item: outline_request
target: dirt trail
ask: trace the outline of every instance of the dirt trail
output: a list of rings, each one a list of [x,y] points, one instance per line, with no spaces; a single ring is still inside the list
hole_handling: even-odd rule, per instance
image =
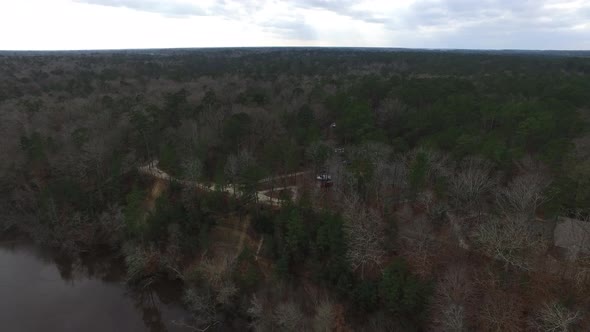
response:
[[[248,231],[251,224],[250,218],[248,216],[241,218],[235,215],[232,215],[224,218],[219,218],[211,230],[210,237],[211,242],[210,253],[211,257],[228,257],[235,258],[239,256],[246,247],[254,252],[257,249],[258,239],[251,236]]]
[[[255,261],[258,261],[260,252],[264,241],[264,235],[262,235],[258,245],[257,248],[255,256]]]
[[[150,175],[159,179],[177,182],[185,186],[193,186],[200,189],[210,191],[216,190],[215,185],[208,186],[208,185],[196,182],[182,180],[171,176],[164,171],[158,168],[158,161],[156,160],[144,166],[139,167],[138,169],[141,173]],[[280,206],[284,201],[280,199],[271,197],[266,194],[272,190],[263,190],[256,192],[256,195],[259,203]],[[294,177],[308,173],[306,172],[299,172],[285,175],[266,178],[259,182],[263,183],[279,179]],[[238,190],[234,190],[233,185],[228,185],[222,190],[232,195],[241,195],[242,193]],[[273,190],[277,191],[290,188],[296,195],[297,191],[297,186],[288,186],[286,187],[278,187]]]
[[[260,240],[251,238],[248,233],[251,223],[249,216],[237,223],[235,216],[234,217],[224,218],[219,220],[217,225],[214,226],[211,233],[211,238],[215,244],[212,249],[214,257],[232,256],[237,257],[242,251],[247,246],[256,251],[256,261],[262,268],[266,277],[270,275],[272,264],[261,257],[259,255],[263,242],[263,237]],[[158,161],[156,160],[144,166],[138,167],[139,172],[157,178],[146,201],[147,208],[146,217],[155,206],[155,202],[167,185],[167,181],[174,181],[186,187],[195,187],[202,190],[211,191],[219,190],[215,185],[211,185],[178,179],[158,168]],[[257,199],[259,203],[274,206],[280,206],[283,202],[283,200],[269,196],[273,191],[289,190],[293,192],[293,200],[297,197],[299,187],[292,185],[261,190],[256,192]],[[265,178],[258,183],[264,184],[273,181],[295,177],[303,175],[309,172],[300,172],[290,174]],[[235,190],[231,184],[221,190],[231,195],[242,195],[241,191],[237,190]]]
[[[267,197],[271,197],[267,194],[274,192],[279,192],[282,190],[290,190],[293,194],[292,200],[296,200],[298,196],[298,186],[285,186],[287,187],[282,187],[271,189],[262,190],[257,193],[259,197],[262,195]]]
[[[248,228],[250,227],[251,221],[249,217],[246,217],[246,220],[241,224],[243,224],[241,230],[239,239],[237,247],[236,257],[240,254],[243,249],[246,238],[248,236],[247,233]]]
[[[155,203],[156,201],[160,196],[166,187],[166,183],[161,179],[157,178],[150,191],[145,203],[146,205],[146,209],[149,213],[150,212],[155,208]]]
[[[164,181],[157,177],[151,188],[148,194],[145,198],[143,205],[144,206],[143,215],[141,219],[143,223],[145,223],[149,215],[154,211],[157,200],[166,189],[167,185],[166,181]]]

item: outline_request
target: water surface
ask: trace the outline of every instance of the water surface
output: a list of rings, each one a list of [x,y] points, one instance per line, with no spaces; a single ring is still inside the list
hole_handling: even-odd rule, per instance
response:
[[[0,331],[20,332],[39,331],[188,331],[172,321],[181,321],[187,317],[178,300],[178,292],[162,291],[151,291],[143,292],[131,291],[124,285],[124,271],[120,261],[109,259],[79,259],[73,260],[60,257],[21,242],[1,242],[0,247]]]

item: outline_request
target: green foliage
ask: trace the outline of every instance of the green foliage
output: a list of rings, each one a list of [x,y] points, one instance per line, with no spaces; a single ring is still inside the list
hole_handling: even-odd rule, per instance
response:
[[[132,189],[126,196],[126,204],[124,209],[124,213],[126,228],[127,232],[132,236],[141,237],[143,234],[145,227],[143,220],[143,202],[145,197],[145,193],[141,190],[135,185],[134,185]]]
[[[289,261],[290,263],[289,255],[285,249],[280,255],[276,261],[275,269],[275,273],[279,278],[283,279],[288,278],[290,277],[289,270]]]
[[[275,221],[271,211],[266,210],[252,217],[252,224],[257,233],[266,234],[272,234],[274,229],[274,223]]]
[[[391,88],[391,83],[386,80],[381,76],[376,75],[364,76],[356,87],[355,95],[359,96],[361,100],[367,100],[371,108],[377,107],[382,100],[386,97],[388,93]]]
[[[241,199],[245,202],[255,202],[257,199],[258,182],[266,175],[264,170],[256,164],[251,164],[242,170],[237,181],[240,185],[242,191],[242,195]]]
[[[355,103],[353,102],[341,110],[342,113],[339,118],[336,129],[340,137],[347,143],[359,143],[368,139],[373,139],[377,138],[377,131],[375,128],[373,114],[366,103]]]
[[[38,132],[34,132],[30,137],[26,136],[22,136],[20,141],[21,149],[26,152],[29,161],[37,163],[46,160],[46,142]]]
[[[418,315],[425,310],[426,305],[430,291],[429,286],[425,283],[419,280],[416,276],[412,275],[404,261],[400,259],[397,259],[384,270],[379,286],[379,290],[383,303],[390,312],[400,314]]]
[[[326,144],[322,142],[318,141],[308,146],[306,150],[306,156],[311,162],[316,172],[319,172],[322,167],[324,166],[332,151],[330,147]]]
[[[286,217],[286,223],[285,242],[287,251],[290,253],[295,260],[299,260],[303,259],[306,245],[307,237],[306,231],[303,223],[301,217],[295,209],[292,209]]]
[[[221,103],[216,94],[214,90],[208,89],[205,94],[202,100],[202,105],[207,108],[209,109],[213,108],[217,106]]]
[[[274,174],[287,174],[297,168],[297,164],[300,160],[300,151],[297,145],[291,140],[282,137],[271,144],[265,145],[263,152],[262,163]]]
[[[378,285],[375,281],[363,280],[358,282],[354,290],[353,294],[353,298],[355,305],[358,308],[366,312],[370,312],[376,309],[378,305]]]
[[[154,156],[150,155],[156,151],[151,151],[156,145],[157,139],[159,138],[158,131],[158,126],[156,116],[158,110],[154,105],[153,107],[149,107],[144,111],[137,109],[133,110],[129,114],[130,121],[135,133],[133,143],[135,147],[135,150],[140,151],[148,158],[153,158]]]
[[[84,191],[80,184],[69,178],[55,179],[48,184],[47,189],[51,194],[52,198],[56,200],[61,205],[69,205],[74,207],[78,210],[84,210],[92,208],[88,199],[88,195]]]
[[[88,128],[78,128],[72,132],[71,137],[72,135],[72,140],[75,145],[78,149],[82,149],[84,145],[89,139],[89,137]]]
[[[419,151],[416,156],[415,159],[410,166],[409,183],[414,192],[418,192],[419,190],[423,189],[426,184],[429,168],[430,167],[429,162],[427,155],[424,151]]]
[[[230,212],[235,205],[235,202],[232,201],[232,198],[227,197],[225,192],[215,190],[217,191],[204,192],[199,195],[200,200],[200,204],[201,210],[205,213],[214,212],[221,213],[225,213]]]
[[[319,127],[316,120],[315,115],[312,109],[309,105],[303,105],[295,115],[293,120],[290,116],[287,119],[286,127],[291,131],[299,145],[306,145],[318,139],[320,134]]]
[[[180,173],[180,166],[179,161],[176,150],[172,145],[165,143],[161,145],[159,153],[159,159],[158,157],[159,162],[158,166],[162,169],[172,174],[176,174]]]
[[[31,113],[36,113],[40,111],[43,105],[43,103],[40,99],[34,98],[30,98],[32,99],[27,99],[21,102],[21,105],[26,112]]]
[[[124,154],[119,151],[114,151],[112,156],[109,161],[108,166],[108,176],[111,176],[106,181],[101,184],[102,188],[104,191],[107,200],[111,199],[116,202],[120,202],[124,199],[123,192],[123,178],[125,174],[124,165]]]
[[[93,206],[89,196],[84,192],[79,184],[71,179],[67,178],[51,179],[38,195],[39,203],[39,210],[35,211],[41,218],[41,222],[46,222],[48,221],[55,222],[66,219],[76,213],[87,213],[98,207]]]
[[[200,160],[193,156],[186,157],[181,166],[182,170],[182,175],[183,179],[190,181],[199,181],[202,173],[203,166]]]
[[[255,200],[260,178],[307,169],[305,157],[317,168],[324,167],[335,146],[360,145],[368,141],[387,143],[397,155],[422,147],[436,149],[457,159],[476,154],[493,161],[499,174],[513,175],[515,161],[529,154],[547,164],[554,179],[549,192],[550,201],[541,208],[543,215],[590,214],[590,171],[583,144],[575,156],[572,142],[587,130],[585,120],[590,104],[589,58],[557,54],[518,55],[481,53],[360,51],[351,49],[247,50],[163,51],[167,57],[155,57],[144,52],[90,56],[68,55],[3,56],[0,84],[0,102],[4,107],[7,132],[5,152],[20,151],[20,155],[4,157],[2,187],[28,211],[36,211],[44,227],[58,229],[66,237],[103,227],[102,213],[107,207],[124,205],[124,225],[129,239],[146,245],[126,254],[131,274],[148,278],[165,272],[162,248],[178,248],[189,257],[208,246],[208,234],[217,217]],[[397,260],[386,268],[380,279],[363,280],[349,268],[343,218],[330,212],[312,211],[312,197],[303,189],[298,205],[289,204],[278,211],[262,211],[254,204],[248,205],[255,231],[265,235],[263,254],[273,259],[280,278],[308,277],[336,293],[356,310],[371,312],[386,306],[390,315],[415,317],[424,311],[430,287],[410,273],[404,262]],[[153,211],[146,216],[143,187],[136,185],[126,194],[124,188],[138,178],[136,167],[156,158],[169,174],[197,180],[236,184],[245,195],[238,200],[221,191],[180,194],[178,182],[157,200]],[[449,187],[446,179],[430,177],[430,162],[426,153],[418,153],[409,166],[408,180],[414,194],[426,188],[434,189],[436,200],[443,208]],[[362,153],[347,156],[346,168],[357,180],[355,187],[367,205],[372,205],[370,192],[376,162]],[[240,256],[240,274],[234,277],[241,287],[255,287],[259,276],[250,252]],[[224,160],[247,150],[247,156],[225,174]],[[388,254],[395,250],[395,221],[387,227]],[[22,123],[21,137],[10,137],[16,119]],[[175,80],[158,93],[156,78],[168,82]],[[187,88],[199,90],[200,102],[191,97]],[[384,192],[396,198],[408,194]],[[385,210],[396,205],[383,203]],[[155,267],[151,274],[140,272]],[[14,70],[26,64],[28,70]]]
[[[167,236],[167,229],[170,224],[179,222],[185,219],[186,216],[181,205],[170,201],[166,194],[164,194],[156,199],[155,209],[146,219],[145,239],[155,242],[162,241]]]
[[[343,230],[343,222],[340,216],[329,213],[317,214],[296,205],[291,205],[283,208],[274,221],[274,237],[269,239],[268,243],[274,243],[274,250],[279,262],[278,271],[288,272],[291,264],[304,263],[312,268],[313,276],[319,281],[324,281],[330,286],[336,288],[341,287],[343,294],[349,291],[353,281],[352,273],[346,258],[346,243]],[[267,220],[271,219],[263,214],[257,219]]]
[[[241,112],[231,115],[224,123],[224,130],[223,132],[226,139],[230,148],[235,151],[238,151],[240,147],[240,143],[245,142],[247,137],[253,130],[252,125],[252,120],[250,116],[246,113]]]
[[[260,274],[257,268],[257,264],[253,252],[247,247],[245,247],[240,254],[237,259],[238,267],[235,272],[236,277],[238,284],[241,289],[251,289],[255,287],[261,278]]]
[[[554,214],[564,213],[571,214],[575,217],[584,217],[590,216],[590,161],[586,160],[584,161],[572,160],[570,157],[563,168],[565,170],[554,180],[549,191],[551,199],[545,207],[548,211]],[[581,214],[577,216],[574,214]]]
[[[269,98],[264,90],[259,88],[253,87],[249,87],[247,90],[239,95],[237,102],[241,104],[248,105],[254,105],[261,106],[267,103]]]
[[[320,226],[318,227],[315,244],[318,256],[323,257],[333,257],[344,256],[346,249],[346,243],[344,237],[342,218],[339,215],[325,214],[320,216]]]
[[[181,118],[186,116],[189,108],[187,99],[189,95],[190,95],[188,91],[183,88],[173,93],[168,93],[164,94],[164,110],[158,113],[159,117],[159,122],[162,127],[169,127],[167,126],[178,127],[181,122]]]

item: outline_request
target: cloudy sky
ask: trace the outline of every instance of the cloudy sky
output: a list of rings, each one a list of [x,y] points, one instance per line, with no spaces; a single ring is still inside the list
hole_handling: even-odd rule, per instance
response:
[[[590,49],[590,0],[162,0],[0,0],[0,50],[118,49],[129,48],[213,47],[247,46],[348,46],[373,47],[508,49]]]

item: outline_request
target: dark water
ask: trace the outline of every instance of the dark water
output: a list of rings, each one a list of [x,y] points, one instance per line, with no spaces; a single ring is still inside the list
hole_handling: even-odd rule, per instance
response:
[[[181,321],[187,317],[179,302],[179,290],[153,290],[141,292],[128,290],[123,281],[123,269],[120,262],[109,259],[76,260],[66,259],[41,251],[28,244],[0,242],[0,331],[15,332],[28,331],[188,331],[172,321]]]

